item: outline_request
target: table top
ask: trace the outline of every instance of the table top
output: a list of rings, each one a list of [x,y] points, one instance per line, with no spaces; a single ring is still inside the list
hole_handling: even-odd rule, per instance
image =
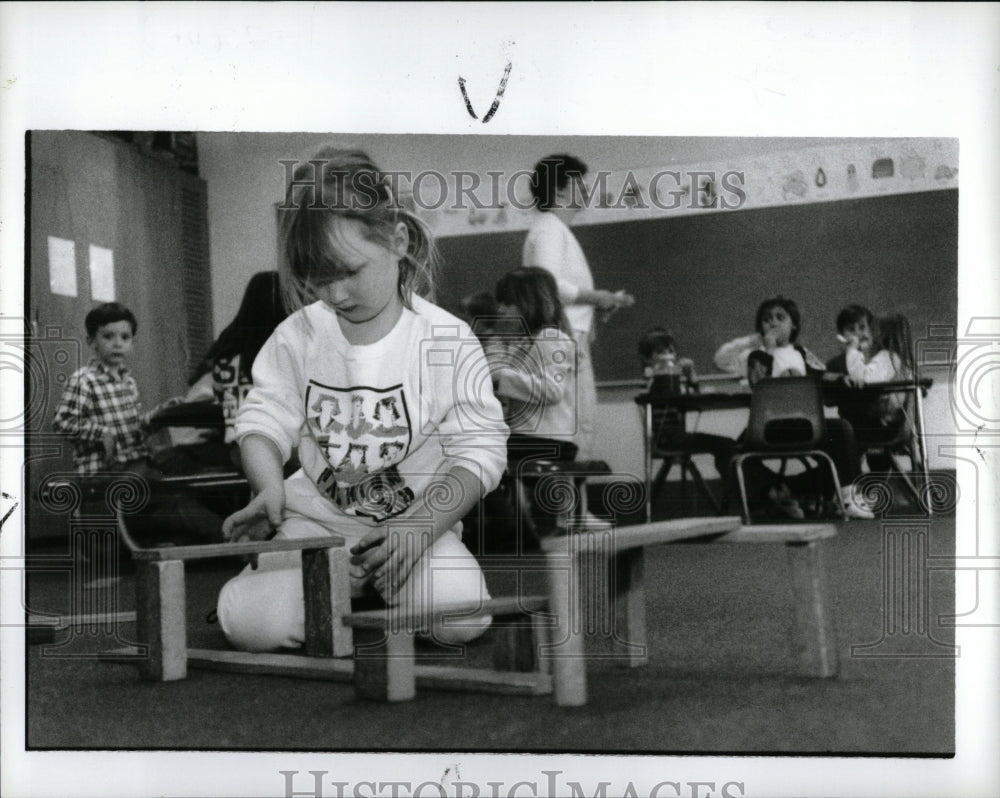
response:
[[[678,394],[653,394],[645,392],[635,397],[634,401],[641,406],[649,405],[653,407],[670,407],[687,412],[730,409],[749,408],[752,394],[748,389],[727,392],[709,392]],[[850,387],[841,382],[823,382],[822,387],[825,401],[833,402],[843,396],[859,397],[866,395],[876,396],[888,393],[913,390],[915,386],[912,380],[878,383],[871,383],[859,388]],[[924,396],[933,384],[933,379],[925,377],[916,382]]]

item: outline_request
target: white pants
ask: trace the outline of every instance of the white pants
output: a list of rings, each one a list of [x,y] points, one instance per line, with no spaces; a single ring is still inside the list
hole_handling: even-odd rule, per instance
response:
[[[577,396],[576,419],[577,430],[572,439],[579,449],[576,456],[579,460],[591,459],[594,455],[594,436],[597,407],[597,391],[590,350],[590,333],[574,330],[573,335],[577,349]]]
[[[246,651],[269,651],[284,647],[300,647],[304,641],[304,600],[300,551],[261,554],[256,570],[248,567],[224,585],[219,596],[217,610],[221,628],[232,645]],[[398,604],[405,612],[455,603],[477,603],[490,598],[480,566],[453,530],[442,535],[424,551],[401,589]],[[298,474],[286,481],[286,512],[278,537],[293,539],[322,536],[334,533],[343,535],[348,548],[358,541],[366,527],[336,529],[329,524],[333,514],[320,520],[295,512],[295,505],[316,507],[314,499],[324,500]],[[484,632],[493,620],[488,616],[449,619],[446,625],[437,622],[431,630],[432,639],[443,643],[461,643],[473,640]],[[351,596],[361,595],[367,585],[362,574],[351,568]]]

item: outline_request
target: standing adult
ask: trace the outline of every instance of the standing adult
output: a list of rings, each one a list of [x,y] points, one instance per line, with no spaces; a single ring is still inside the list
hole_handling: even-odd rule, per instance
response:
[[[594,424],[597,404],[596,386],[591,358],[591,343],[594,337],[594,314],[597,309],[605,321],[616,309],[634,304],[634,298],[623,290],[615,292],[595,288],[593,277],[583,251],[568,225],[583,207],[586,195],[582,181],[588,167],[580,160],[564,153],[542,158],[534,167],[530,185],[536,212],[523,249],[522,264],[526,267],[541,267],[552,273],[556,280],[559,292],[577,349],[577,433],[572,440],[578,447],[578,459],[593,457]]]

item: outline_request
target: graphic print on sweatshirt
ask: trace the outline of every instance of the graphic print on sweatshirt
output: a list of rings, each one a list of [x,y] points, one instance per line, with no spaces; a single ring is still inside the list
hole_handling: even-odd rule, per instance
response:
[[[414,501],[414,492],[406,484],[396,465],[408,453],[412,434],[409,414],[401,383],[385,389],[362,386],[343,388],[328,386],[309,380],[305,398],[306,424],[327,463],[316,486],[345,513],[381,521],[405,510]]]

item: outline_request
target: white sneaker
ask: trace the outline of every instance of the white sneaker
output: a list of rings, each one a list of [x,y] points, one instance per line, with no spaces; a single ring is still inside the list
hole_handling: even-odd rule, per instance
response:
[[[859,491],[853,486],[846,486],[841,489],[841,497],[846,516],[852,518],[870,520],[876,517],[869,503]]]

